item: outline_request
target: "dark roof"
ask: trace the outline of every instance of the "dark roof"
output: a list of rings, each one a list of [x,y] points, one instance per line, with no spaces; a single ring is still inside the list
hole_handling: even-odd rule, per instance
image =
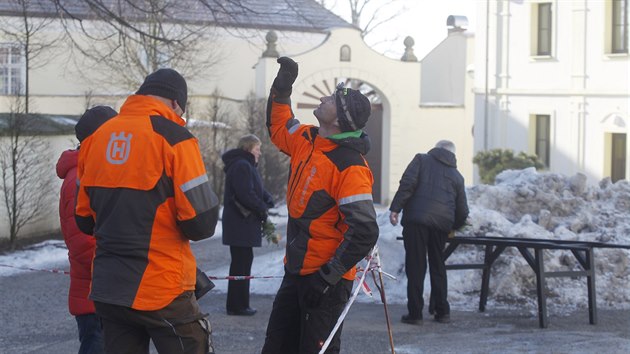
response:
[[[329,28],[336,27],[352,27],[352,25],[323,7],[313,0],[164,0],[165,5],[158,11],[169,22],[208,24],[229,27],[286,30],[309,32],[322,32]],[[132,21],[141,21],[149,17],[146,2],[134,0],[32,0],[29,6],[29,12],[32,16],[47,17],[55,17],[61,14],[67,18],[74,17],[82,19],[95,19],[109,17],[113,15],[124,14],[124,19]],[[14,0],[0,0],[0,15],[18,15],[20,11],[20,4]]]
[[[81,116],[75,115],[64,115],[42,114],[30,114],[27,116],[23,114],[0,113],[0,136],[7,135],[7,129],[9,125],[10,119],[21,119],[23,124],[23,131],[25,135],[57,135],[70,134],[74,135],[74,127]]]

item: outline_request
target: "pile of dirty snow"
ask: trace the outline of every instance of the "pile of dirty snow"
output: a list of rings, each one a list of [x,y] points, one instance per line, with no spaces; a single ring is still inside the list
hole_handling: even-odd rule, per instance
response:
[[[486,236],[599,242],[630,245],[630,183],[622,181],[612,184],[608,178],[603,180],[597,185],[588,185],[585,176],[580,174],[570,177],[553,173],[537,173],[533,167],[525,170],[506,171],[497,176],[495,185],[478,185],[467,189],[467,195],[469,200],[471,225],[460,231],[457,235],[468,236]],[[609,248],[595,248],[595,257],[597,301],[600,305],[626,308],[630,307],[630,277],[629,250]],[[493,265],[490,285],[491,297],[506,302],[536,302],[535,278],[532,270],[516,249],[508,248]],[[547,278],[549,300],[550,305],[587,306],[586,277],[576,278]],[[580,270],[580,266],[570,251],[544,251],[545,271]],[[473,289],[460,288],[464,293]],[[455,284],[450,283],[451,290]]]

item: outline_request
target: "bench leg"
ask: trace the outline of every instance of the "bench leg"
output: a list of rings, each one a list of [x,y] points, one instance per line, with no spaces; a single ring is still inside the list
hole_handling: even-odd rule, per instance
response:
[[[480,312],[484,312],[486,307],[489,289],[490,270],[491,266],[489,262],[490,255],[492,251],[492,246],[486,245],[485,249],[484,262],[484,267],[482,273],[482,282],[480,295],[479,310]]]
[[[595,269],[594,262],[593,249],[589,248],[586,253],[586,262],[588,266],[587,273],[588,271],[587,280],[589,315],[589,323],[593,325],[597,323],[596,295],[595,278]]]
[[[545,279],[544,268],[543,253],[542,249],[535,249],[535,261],[537,266],[535,270],[536,274],[537,288],[538,306],[539,324],[540,328],[547,328],[548,324],[547,321],[546,298],[544,290],[545,288]]]

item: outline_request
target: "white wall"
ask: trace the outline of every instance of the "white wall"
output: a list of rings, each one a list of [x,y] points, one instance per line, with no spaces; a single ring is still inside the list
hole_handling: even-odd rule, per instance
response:
[[[77,142],[75,137],[71,135],[66,135],[62,136],[56,136],[48,137],[50,148],[48,156],[49,158],[45,168],[40,177],[48,179],[53,191],[49,205],[44,210],[48,212],[41,214],[45,217],[40,221],[36,223],[29,223],[23,227],[17,238],[24,238],[46,234],[59,230],[59,217],[58,213],[59,193],[62,180],[57,177],[56,172],[56,164],[60,155],[64,150],[75,148]],[[7,210],[3,201],[0,205],[0,238],[5,239],[9,238]],[[7,139],[6,137],[0,137],[0,144],[5,144]],[[3,199],[5,197],[0,190],[0,195]]]
[[[459,105],[464,105],[465,99],[465,92],[466,72],[467,60],[459,60],[467,57],[467,47],[466,43],[468,35],[459,31],[450,35],[421,60],[422,64],[421,104],[433,104],[437,103]]]
[[[490,2],[490,26],[488,68],[488,77],[485,72],[486,58],[486,2],[478,4],[478,16],[475,88],[475,151],[496,148],[510,148],[516,151],[534,152],[531,139],[530,115],[549,114],[551,118],[551,132],[550,171],[571,175],[580,172],[585,173],[593,183],[608,175],[604,139],[608,132],[628,132],[630,104],[630,61],[628,55],[606,55],[604,48],[606,21],[605,12],[606,2],[597,0],[573,1],[553,1],[553,54],[549,57],[538,57],[531,54],[532,28],[532,12],[537,1],[501,1]],[[613,114],[621,119],[622,125],[604,124],[602,120]],[[630,160],[626,160],[626,179],[630,175]],[[487,116],[484,108],[486,103],[486,77],[488,82]],[[630,159],[630,146],[627,155]]]
[[[352,29],[333,29],[326,41],[311,51],[292,57],[300,63],[300,73],[293,90],[292,102],[296,117],[305,123],[316,123],[311,109],[297,109],[300,103],[317,104],[318,100],[304,93],[317,94],[313,87],[325,88],[327,83],[330,90],[334,89],[334,78],[357,78],[367,83],[377,91],[382,100],[384,110],[382,168],[382,202],[387,204],[397,190],[400,177],[415,154],[429,151],[439,139],[452,139],[463,154],[458,154],[458,164],[467,181],[471,181],[472,171],[472,108],[467,117],[463,97],[471,96],[469,83],[456,75],[441,77],[449,91],[442,96],[451,106],[425,107],[420,105],[421,70],[424,62],[403,62],[380,55],[365,45],[357,31]],[[457,68],[464,74],[466,64],[467,42],[474,39],[468,35],[456,35],[445,39],[436,55],[448,68]],[[262,59],[258,64],[260,73],[259,94],[265,97],[278,68],[274,59]],[[344,45],[350,46],[352,55],[351,62],[339,62],[339,49]],[[463,64],[446,65],[447,60],[460,60]],[[452,104],[453,100],[461,100],[460,106]],[[433,66],[440,62],[431,58]],[[472,63],[472,51],[470,53],[469,62]]]
[[[364,81],[377,91],[383,106],[381,192],[383,203],[388,204],[397,189],[400,177],[415,153],[428,151],[440,139],[452,139],[458,148],[458,165],[468,184],[472,182],[472,100],[470,76],[460,77],[472,60],[473,36],[459,34],[447,38],[433,56],[429,55],[425,58],[428,66],[446,64],[447,70],[429,80],[440,80],[439,96],[427,92],[427,97],[441,97],[450,102],[437,106],[420,106],[421,88],[421,70],[424,63],[394,60],[375,52],[365,44],[357,30],[346,28],[330,29],[330,34],[278,32],[278,50],[281,55],[291,56],[300,63],[300,75],[294,86],[293,103],[296,114],[304,123],[316,123],[311,109],[296,108],[299,103],[317,104],[318,100],[304,94],[314,92],[313,85],[321,86],[325,79],[334,88],[334,78],[354,78]],[[224,97],[235,102],[243,99],[250,91],[254,91],[261,97],[266,97],[278,67],[275,58],[260,58],[265,48],[264,36],[268,31],[240,30],[237,37],[221,33],[207,45],[208,50],[220,51],[221,61],[206,74],[188,78],[192,118],[201,118],[205,113],[209,97],[217,87]],[[117,109],[129,93],[93,83],[89,69],[80,74],[77,65],[84,69],[82,61],[70,60],[66,55],[49,57],[47,65],[32,72],[32,91],[35,104],[33,112],[68,114],[82,114],[86,107],[85,92],[92,91],[93,97],[92,104],[107,104]],[[344,44],[351,47],[352,61],[344,62],[339,61],[339,50]],[[58,228],[56,205],[47,224],[49,228]],[[58,137],[59,143],[54,152],[58,156],[67,137]],[[427,85],[427,90],[438,90],[438,86]]]

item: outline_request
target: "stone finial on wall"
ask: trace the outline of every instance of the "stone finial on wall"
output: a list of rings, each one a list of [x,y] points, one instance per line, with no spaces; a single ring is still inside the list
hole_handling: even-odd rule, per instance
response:
[[[417,62],[418,60],[413,51],[413,47],[415,43],[414,39],[410,36],[408,36],[404,39],[405,51],[402,57],[401,56],[401,61],[410,62]]]
[[[278,37],[275,31],[271,30],[266,34],[265,38],[267,42],[267,47],[265,51],[263,52],[262,57],[269,57],[278,58],[279,54],[276,48],[276,43],[278,39]]]

